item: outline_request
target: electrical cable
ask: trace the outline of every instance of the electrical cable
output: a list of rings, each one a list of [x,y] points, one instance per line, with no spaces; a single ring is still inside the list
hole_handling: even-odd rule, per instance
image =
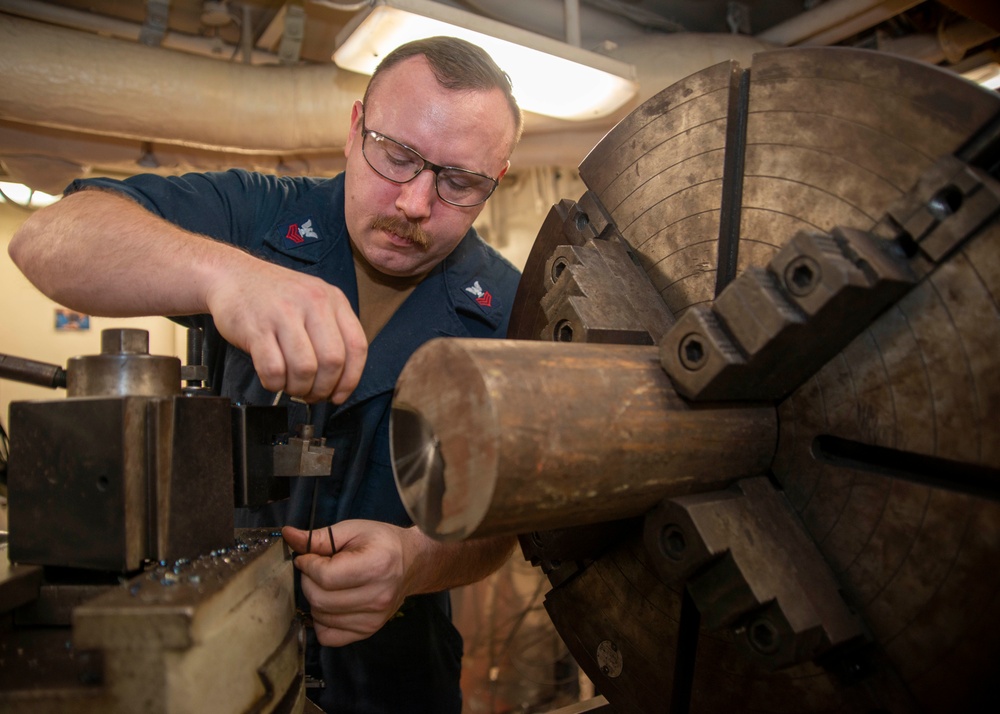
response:
[[[0,423],[0,486],[6,486],[7,480],[7,468],[9,460],[9,441],[7,433],[1,420]]]

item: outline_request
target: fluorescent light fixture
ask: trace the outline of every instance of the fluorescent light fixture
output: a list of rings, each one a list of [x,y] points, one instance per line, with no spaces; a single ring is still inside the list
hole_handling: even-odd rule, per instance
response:
[[[986,88],[994,90],[1000,89],[1000,65],[996,62],[989,62],[964,73],[961,75],[975,82]]]
[[[333,60],[341,68],[370,75],[384,56],[402,44],[417,39],[441,35],[459,37],[482,47],[511,78],[514,96],[524,111],[575,121],[600,118],[609,115],[634,97],[638,90],[633,66],[608,57],[448,6],[425,0],[376,0],[369,10],[359,13],[338,36]]]
[[[22,208],[36,209],[49,205],[59,200],[60,196],[55,196],[32,189],[24,184],[0,181],[0,203],[10,202]]]

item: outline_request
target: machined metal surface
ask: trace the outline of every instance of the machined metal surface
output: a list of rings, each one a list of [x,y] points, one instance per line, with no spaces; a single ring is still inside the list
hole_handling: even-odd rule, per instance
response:
[[[737,400],[771,401],[783,399],[844,347],[876,317],[918,282],[916,274],[909,266],[902,248],[892,241],[878,239],[861,230],[837,228],[830,234],[798,232],[763,268],[750,268],[729,283],[710,307],[702,305],[691,306],[660,342],[661,361],[679,393],[696,401]]]
[[[72,630],[53,627],[54,622],[38,628],[23,627],[0,630],[0,706],[5,712],[98,713],[152,712],[184,714],[197,711],[228,712],[300,712],[304,710],[303,639],[295,613],[291,558],[278,533],[240,530],[233,546],[194,558],[156,564],[129,580],[106,585],[73,608]]]
[[[148,333],[144,330],[123,328],[102,330],[102,349],[100,355],[88,355],[71,358],[67,364],[67,397],[105,396],[125,396],[168,397],[180,393],[181,369],[180,359],[148,354]]]
[[[587,240],[582,246],[562,245],[553,252],[546,265],[550,288],[543,299],[543,308],[549,321],[540,338],[553,341],[617,344],[657,344],[674,319],[648,282],[642,279],[641,270],[630,251],[620,239]]]
[[[233,464],[228,400],[217,397],[181,395],[179,360],[148,355],[148,332],[134,329],[102,330],[102,354],[72,358],[68,365],[69,399],[13,402],[10,409],[11,454],[7,479],[11,559],[20,563],[122,572],[139,570],[144,561],[191,557],[232,544]],[[3,376],[22,378],[21,372]]]
[[[334,449],[326,446],[325,438],[315,436],[314,426],[310,424],[302,424],[294,435],[289,435],[284,443],[273,445],[273,465],[274,475],[280,477],[318,477],[330,475],[334,453]]]
[[[228,399],[175,396],[163,399],[142,397],[100,397],[12,403],[11,408],[11,453],[8,483],[11,558],[22,563],[134,572],[144,561],[190,557],[232,544],[233,525],[233,488]]]
[[[577,202],[563,201],[550,212],[526,265],[513,312],[509,336],[526,340],[555,339],[553,257],[595,241],[623,241],[677,325],[703,308],[730,310],[747,345],[774,351],[762,363],[710,394],[706,408],[738,398],[746,380],[765,382],[777,411],[777,440],[773,458],[760,473],[779,497],[740,511],[717,492],[665,499],[662,505],[692,514],[691,534],[708,549],[696,573],[668,573],[669,550],[631,519],[616,529],[599,526],[612,542],[572,537],[587,528],[565,520],[556,536],[522,534],[525,553],[545,567],[553,584],[545,605],[571,652],[616,712],[918,712],[989,711],[1000,698],[1000,403],[996,350],[1000,342],[1000,230],[995,201],[997,96],[931,66],[861,50],[818,48],[761,53],[747,69],[729,61],[695,74],[646,102],[606,136],[579,168],[589,190]],[[833,235],[860,232],[903,248],[914,276],[866,315],[867,299],[836,307],[848,315],[806,311],[800,341],[790,337],[764,282],[755,278],[789,246],[793,260],[809,251],[791,244],[796,235]],[[767,648],[781,628],[748,630],[762,614],[814,597],[816,617],[840,633],[814,649],[808,627],[790,626],[798,654],[781,663],[746,655],[748,638]],[[524,423],[558,434],[552,422],[568,416],[578,424],[601,404],[583,389],[576,409],[548,412],[544,390],[529,394],[511,381],[491,400],[518,399]],[[607,428],[588,449],[616,454],[628,436]],[[789,516],[781,527],[742,521],[776,505]],[[992,165],[974,165],[972,144],[992,145]],[[813,338],[836,347],[817,361]],[[541,365],[557,374],[560,356],[551,353]],[[615,381],[611,370],[597,370],[590,379]],[[423,429],[441,440],[436,453],[446,455],[446,435]],[[848,250],[847,261],[864,270],[858,251]],[[744,361],[751,352],[735,339],[735,351]],[[720,299],[739,280],[753,284]],[[587,332],[574,330],[564,336],[586,341]],[[504,487],[487,482],[486,490],[502,495]],[[637,334],[632,315],[622,331]],[[706,511],[689,510],[702,495]],[[544,453],[521,470],[544,463]],[[630,479],[607,480],[627,489]],[[614,331],[613,317],[599,334]]]
[[[0,378],[10,379],[40,386],[51,388],[66,387],[66,371],[58,365],[54,365],[8,355],[0,354]]]
[[[295,610],[292,564],[279,532],[234,530],[234,473],[241,505],[258,505],[274,495],[276,453],[292,455],[279,469],[282,473],[329,472],[329,450],[312,438],[293,438],[286,445],[287,411],[281,407],[241,408],[195,384],[181,392],[179,360],[148,355],[148,334],[134,330],[104,330],[101,354],[69,360],[70,395],[67,399],[13,402],[11,406],[11,452],[7,484],[9,540],[0,550],[6,568],[0,570],[0,709],[5,712],[122,714],[140,711],[178,714],[196,711],[289,714],[315,710],[305,700],[303,628]]]
[[[735,634],[682,635],[694,616],[682,617],[681,598],[631,581],[627,588],[614,570],[597,567],[595,575],[615,590],[590,597],[592,608],[608,611],[611,620],[577,649],[601,691],[607,680],[596,663],[596,646],[611,633],[634,634],[646,606],[664,612],[653,620],[660,642],[694,662],[674,667],[660,694],[690,693],[679,701],[693,712],[743,708],[771,711],[791,706],[797,711],[972,711],[992,697],[1000,639],[996,539],[1000,513],[996,500],[961,494],[961,470],[976,466],[997,467],[998,383],[990,377],[996,363],[999,248],[995,223],[867,328],[779,406],[780,440],[771,472],[871,634],[872,646],[832,663],[798,665],[772,673],[756,667],[738,652]],[[766,53],[757,57],[746,81],[746,139],[741,180],[726,171],[724,152],[730,150],[723,127],[734,111],[723,108],[722,95],[732,96],[729,72],[719,67],[669,89],[660,104],[617,127],[580,168],[584,179],[645,265],[648,276],[672,312],[681,317],[693,306],[710,302],[729,284],[722,276],[734,265],[736,275],[769,262],[799,230],[828,232],[836,227],[868,229],[942,156],[955,151],[1000,110],[998,98],[934,69],[864,52],[819,50]],[[816,441],[825,435],[953,462],[954,491],[933,487],[870,463],[840,461],[817,454]],[[649,702],[623,692],[623,711],[644,711]],[[726,183],[739,181],[739,205],[726,204]],[[580,628],[580,611],[563,615],[563,630]],[[623,548],[617,558],[634,557],[637,551]],[[735,212],[738,228],[723,224]]]

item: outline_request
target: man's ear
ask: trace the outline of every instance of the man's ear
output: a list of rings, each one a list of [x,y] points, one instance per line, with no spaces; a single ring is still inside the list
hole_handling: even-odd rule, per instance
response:
[[[354,139],[360,131],[363,117],[363,105],[361,101],[357,99],[352,106],[350,129],[346,141],[344,151],[345,156],[349,156],[352,148]]]

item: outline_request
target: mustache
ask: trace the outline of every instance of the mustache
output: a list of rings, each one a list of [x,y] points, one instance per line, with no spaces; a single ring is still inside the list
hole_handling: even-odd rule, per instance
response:
[[[393,217],[380,215],[373,220],[371,227],[374,230],[383,230],[394,233],[410,241],[417,246],[425,250],[430,247],[430,240],[428,235],[420,225],[408,221]]]

